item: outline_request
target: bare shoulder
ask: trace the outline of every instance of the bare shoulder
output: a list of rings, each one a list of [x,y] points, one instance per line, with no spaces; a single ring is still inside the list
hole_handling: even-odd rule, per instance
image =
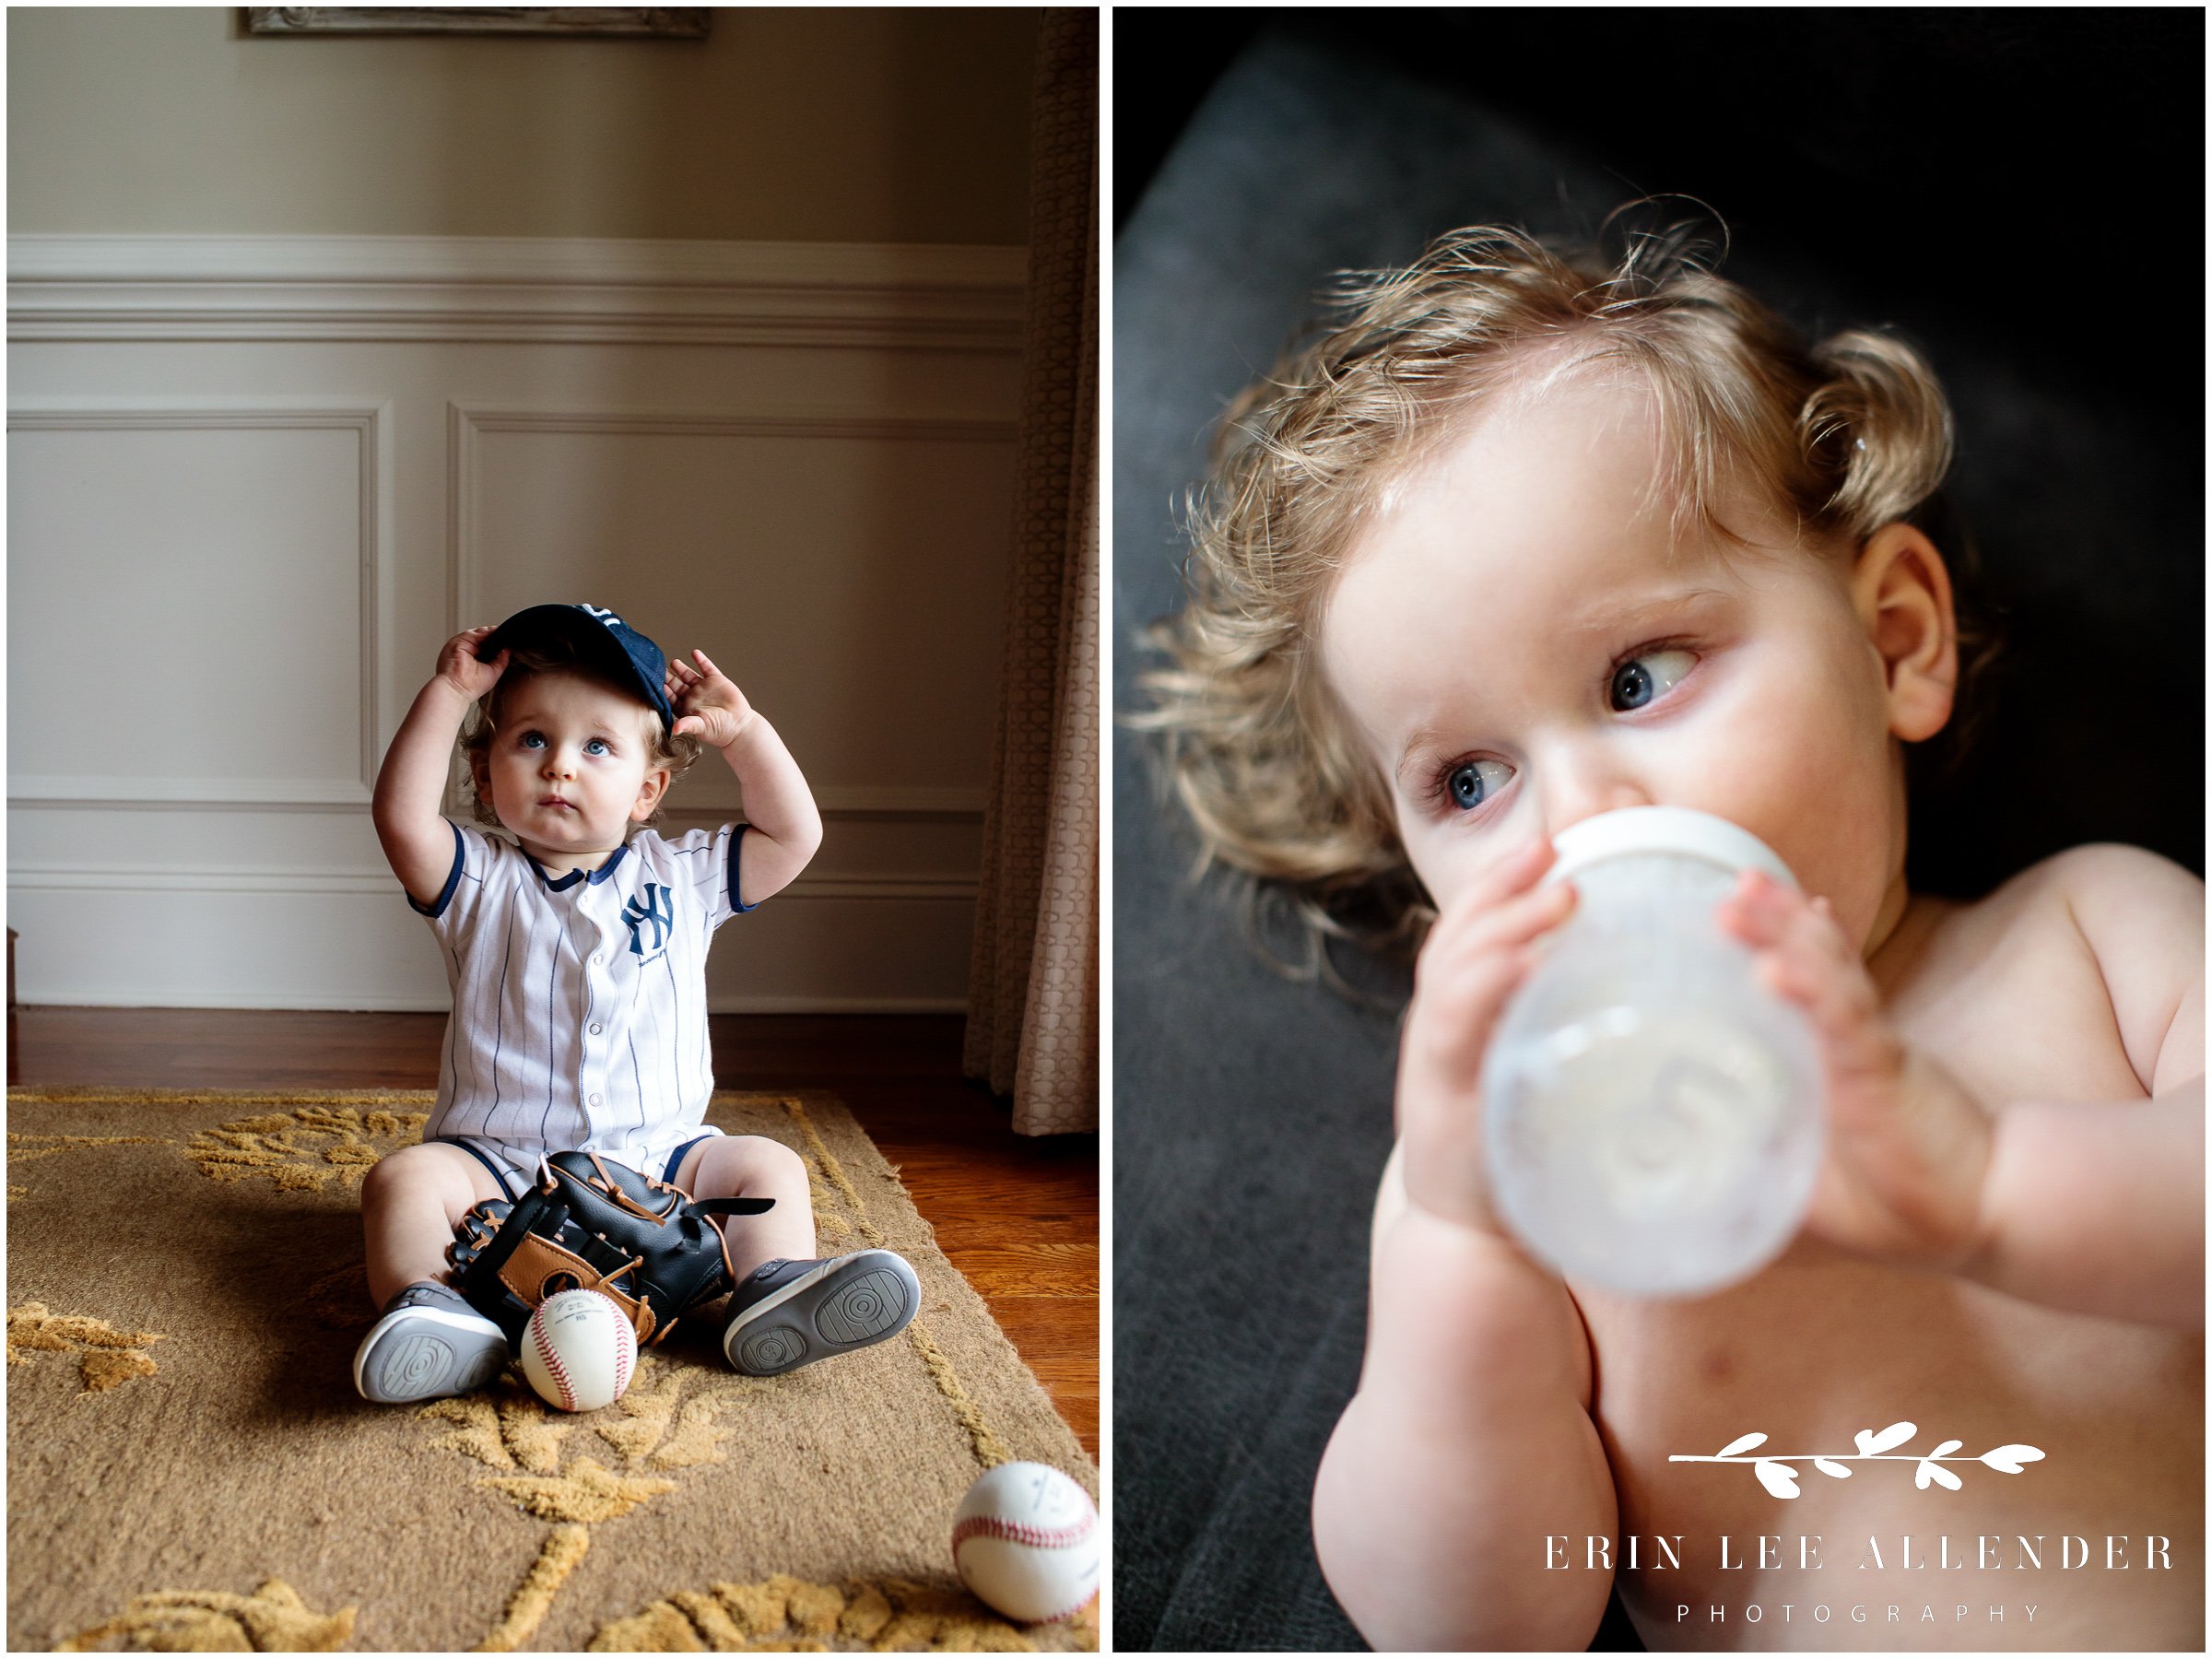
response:
[[[2146,1088],[2154,1093],[2202,1073],[2205,949],[2205,883],[2190,870],[2151,851],[2120,843],[2090,843],[2054,854],[2014,877],[1979,906],[2006,916],[2016,926],[2070,930],[2094,962],[2105,986],[2128,1060]]]
[[[2077,928],[2088,941],[2115,928],[2136,928],[2171,935],[2183,945],[2203,940],[2205,884],[2189,870],[2154,852],[2123,843],[2089,843],[2057,853],[2018,873],[1980,900],[1963,903],[1945,901],[1947,926],[1965,925],[1977,931],[2040,933],[2064,924]],[[2124,943],[2140,945],[2132,935]]]

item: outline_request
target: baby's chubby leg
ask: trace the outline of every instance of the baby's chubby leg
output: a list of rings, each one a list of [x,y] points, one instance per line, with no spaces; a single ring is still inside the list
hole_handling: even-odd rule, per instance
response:
[[[448,1265],[445,1253],[459,1221],[476,1203],[504,1197],[492,1175],[476,1157],[458,1146],[431,1142],[410,1147],[383,1158],[366,1176],[361,1196],[371,1300],[381,1310],[409,1285],[424,1280],[446,1282]]]
[[[726,1240],[736,1281],[721,1341],[725,1359],[748,1376],[771,1377],[882,1342],[904,1330],[919,1309],[920,1282],[911,1265],[893,1252],[877,1247],[830,1259],[815,1259],[815,1230],[806,1163],[792,1150],[762,1136],[716,1136],[687,1153],[675,1182],[698,1199],[735,1196],[774,1199],[773,1208],[759,1215],[715,1218]]]
[[[371,1295],[381,1314],[355,1353],[354,1386],[365,1398],[377,1403],[404,1404],[474,1391],[491,1380],[509,1360],[509,1346],[500,1326],[473,1309],[448,1284],[445,1253],[455,1225],[476,1202],[502,1196],[492,1175],[471,1153],[458,1147],[432,1142],[403,1149],[379,1161],[364,1181],[362,1203]]]
[[[817,1244],[806,1167],[798,1154],[771,1138],[750,1135],[721,1135],[703,1140],[684,1157],[673,1182],[696,1199],[742,1197],[772,1199],[774,1207],[759,1215],[714,1217],[725,1238],[735,1275],[741,1282],[767,1261],[811,1259]]]

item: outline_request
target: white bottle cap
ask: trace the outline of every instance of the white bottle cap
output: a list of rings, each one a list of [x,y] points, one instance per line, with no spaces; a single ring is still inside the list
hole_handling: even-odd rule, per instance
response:
[[[1756,836],[1726,819],[1692,809],[1660,806],[1624,808],[1591,817],[1568,828],[1554,838],[1556,859],[1544,880],[1563,880],[1594,863],[1627,854],[1665,854],[1697,858],[1734,872],[1754,867],[1792,889],[1799,886],[1784,861]]]

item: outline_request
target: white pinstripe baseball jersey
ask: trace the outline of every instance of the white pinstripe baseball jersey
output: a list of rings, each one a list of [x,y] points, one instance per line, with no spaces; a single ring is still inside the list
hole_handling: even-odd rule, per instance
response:
[[[714,929],[742,908],[735,902],[744,825],[690,831],[672,841],[642,830],[599,868],[549,879],[535,861],[512,843],[455,822],[455,862],[435,906],[409,902],[429,919],[443,950],[453,995],[436,1103],[423,1137],[469,1136],[526,1172],[545,1151],[594,1149],[658,1177],[674,1147],[699,1135],[713,1082],[706,1012],[705,961]]]

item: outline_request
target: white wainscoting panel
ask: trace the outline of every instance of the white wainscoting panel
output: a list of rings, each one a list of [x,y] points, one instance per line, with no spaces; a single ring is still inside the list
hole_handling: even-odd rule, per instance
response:
[[[718,934],[709,993],[716,1010],[956,1010],[963,1006],[994,705],[1019,375],[1022,250],[431,240],[422,238],[11,238],[10,243],[9,906],[24,1001],[114,1006],[443,1008],[439,954],[380,857],[366,804],[381,753],[452,632],[549,598],[610,605],[674,651],[700,646],[744,684],[801,758],[828,821],[824,851],[794,887]],[[738,814],[735,781],[711,753],[671,797],[668,833]]]
[[[879,793],[938,789],[947,778],[977,779],[975,735],[992,732],[1006,572],[1006,524],[979,522],[971,503],[1011,500],[1013,427],[1006,421],[599,410],[458,407],[453,412],[457,535],[456,616],[492,621],[553,593],[571,593],[616,609],[676,655],[698,646],[746,689],[813,777]],[[680,783],[674,800],[736,811],[741,800],[730,771],[711,757]]]
[[[381,574],[387,557],[387,407],[360,400],[211,401],[87,399],[12,405],[9,413],[9,606],[26,625],[11,626],[8,654],[10,795],[41,800],[365,803],[374,776]]]

